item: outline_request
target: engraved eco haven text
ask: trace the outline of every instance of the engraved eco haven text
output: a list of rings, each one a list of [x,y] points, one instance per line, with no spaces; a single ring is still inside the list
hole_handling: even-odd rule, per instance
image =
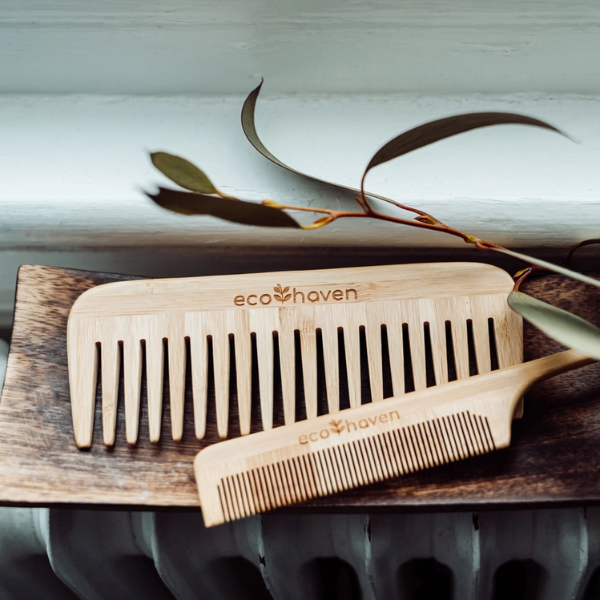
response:
[[[296,304],[350,301],[358,301],[358,294],[357,290],[353,288],[318,290],[299,290],[294,287],[287,286],[284,288],[278,283],[273,289],[272,293],[241,295],[235,296],[233,300],[234,305],[239,306],[265,306],[273,304]]]
[[[379,423],[387,423],[395,420],[399,420],[400,416],[399,412],[394,410],[389,412],[357,420],[353,420],[341,419],[337,420],[333,419],[328,423],[330,427],[322,429],[319,431],[314,431],[309,434],[302,435],[298,438],[299,444],[306,444],[328,438],[332,435],[339,435],[346,433],[357,431],[360,429],[366,429]]]

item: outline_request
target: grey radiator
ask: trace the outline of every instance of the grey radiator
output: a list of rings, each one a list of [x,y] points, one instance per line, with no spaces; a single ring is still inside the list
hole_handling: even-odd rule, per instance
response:
[[[199,514],[2,508],[0,512],[0,597],[7,600],[80,598],[88,600],[217,599],[237,600],[378,599],[538,599],[559,600],[600,597],[597,570],[600,565],[600,509],[574,509],[431,514],[345,515],[323,514],[301,515],[281,514],[254,518],[206,530]]]

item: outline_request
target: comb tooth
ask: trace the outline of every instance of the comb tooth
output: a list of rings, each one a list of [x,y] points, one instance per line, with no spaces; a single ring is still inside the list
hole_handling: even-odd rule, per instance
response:
[[[394,303],[386,303],[385,319],[392,383],[392,387],[394,396],[398,396],[405,393],[405,379],[404,358],[403,335],[403,316],[398,306]]]
[[[246,435],[250,432],[251,418],[251,396],[252,374],[252,356],[251,337],[248,318],[246,311],[236,311],[235,316],[234,328],[236,376],[239,420],[241,434]]]
[[[284,414],[284,419],[286,426],[295,422],[295,340],[294,336],[296,311],[292,309],[281,310],[279,316],[280,320],[279,335],[278,334],[281,379]]]
[[[381,327],[381,316],[379,311],[368,311],[367,316],[366,337],[369,374],[372,401],[376,402],[383,400],[383,377]]]
[[[356,407],[361,405],[361,376],[360,353],[360,332],[358,328],[359,327],[344,329],[344,342],[347,371],[349,398],[351,407]]]
[[[469,365],[469,347],[467,329],[467,321],[472,318],[470,307],[470,302],[468,297],[458,297],[454,298],[446,298],[442,300],[447,305],[447,309],[443,312],[449,316],[451,335],[448,341],[451,347],[449,349],[453,354],[457,380],[463,379],[470,376]],[[441,332],[444,342],[446,342],[445,331],[445,321],[444,326]]]
[[[506,310],[506,298],[502,295],[489,299],[490,304],[493,306],[493,323],[498,363],[499,368],[504,368],[523,362],[522,318],[515,312]],[[524,408],[524,402],[522,397],[517,404],[512,417],[519,419],[523,416]]]
[[[273,391],[274,369],[274,332],[278,330],[279,316],[278,309],[265,308],[258,310],[248,310],[250,330],[255,333],[256,339],[261,415],[263,430],[270,430],[273,426]]]
[[[116,430],[117,405],[119,381],[120,355],[120,347],[118,343],[115,339],[110,339],[102,342],[101,346],[102,384],[102,412],[103,434],[104,444],[110,446],[114,445]]]
[[[339,352],[337,327],[330,322],[327,324],[323,323],[321,327],[323,347],[324,365],[327,394],[328,409],[329,413],[337,413],[339,410]]]
[[[472,321],[474,343],[478,374],[486,373],[491,371],[490,343],[489,338],[489,328],[488,324],[489,312],[488,297],[484,298],[472,297],[473,316]]]
[[[139,421],[142,354],[141,341],[135,334],[135,328],[132,328],[131,335],[126,338],[123,343],[124,365],[124,385],[125,405],[126,427],[126,438],[128,443],[135,444],[138,437]]]
[[[415,390],[418,391],[427,388],[426,371],[426,361],[425,348],[424,327],[422,321],[417,321],[409,322],[409,333],[411,360]]]
[[[206,428],[207,399],[208,345],[206,335],[200,333],[190,338],[190,345],[192,377],[193,397],[195,432],[197,439],[203,439]]]
[[[148,335],[146,342],[146,369],[149,427],[150,442],[158,442],[160,438],[163,394],[164,362],[164,347],[162,335]]]
[[[456,372],[457,379],[463,379],[469,377],[470,373],[469,366],[469,351],[466,319],[458,318],[451,323],[452,339]]]
[[[85,326],[74,320],[69,322],[68,327],[69,380],[72,399],[71,406],[74,432],[76,443],[79,448],[87,448],[91,446],[93,433],[94,414],[97,382],[98,355],[95,337],[88,330]]]
[[[410,354],[414,386],[416,391],[427,388],[426,373],[426,367],[425,344],[423,318],[421,314],[420,302],[417,300],[412,301],[410,300],[403,305],[404,319],[408,326],[408,331]]]
[[[505,307],[506,301],[505,296],[498,296],[493,299],[493,314],[489,315],[493,317],[499,368],[504,368],[518,364],[523,361],[523,350],[522,329],[521,325],[522,319],[517,313],[511,310],[507,311]]]
[[[317,363],[316,332],[313,323],[307,318],[303,324],[300,333],[303,374],[305,406],[307,419],[311,419],[317,417]]]
[[[230,360],[230,349],[229,336],[224,323],[227,321],[222,316],[210,315],[210,326],[208,330],[212,336],[212,343],[214,374],[215,396],[217,424],[217,429],[219,437],[223,438],[227,437],[228,427],[229,396]]]
[[[441,298],[433,300],[425,299],[419,301],[420,317],[419,321],[422,323],[427,323],[429,328],[429,336],[435,381],[437,385],[448,382],[448,369],[447,354],[445,338],[445,322],[443,316],[446,312],[448,307],[448,302],[446,298]],[[418,390],[424,388],[414,386]],[[425,348],[423,337],[423,348]]]
[[[487,321],[473,320],[473,333],[478,373],[486,373],[491,371],[491,361],[489,343],[489,331]]]
[[[208,368],[208,345],[206,332],[202,313],[187,313],[185,319],[185,335],[190,339],[190,365],[192,381],[192,387],[195,434],[197,439],[203,439],[206,429]]]
[[[171,323],[169,328],[168,345],[169,377],[170,408],[173,440],[178,441],[182,440],[184,415],[185,391],[186,351],[185,340],[181,326]]]
[[[445,327],[445,321],[432,311],[429,321],[429,329],[432,353],[433,364],[435,376],[435,381],[437,385],[448,382],[448,366]]]
[[[361,405],[361,373],[360,330],[360,326],[364,324],[364,313],[362,305],[343,305],[343,325],[344,343],[346,363],[350,406],[356,407]]]

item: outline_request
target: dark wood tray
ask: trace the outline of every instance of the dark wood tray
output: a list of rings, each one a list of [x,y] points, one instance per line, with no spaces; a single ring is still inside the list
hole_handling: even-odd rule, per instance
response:
[[[66,322],[71,305],[82,292],[94,286],[131,277],[39,266],[23,266],[19,272],[13,335],[6,377],[0,403],[0,503],[24,505],[111,505],[131,508],[168,507],[198,507],[192,459],[203,446],[217,441],[213,414],[209,414],[208,438],[201,442],[194,438],[190,397],[186,401],[186,422],[183,442],[175,443],[166,436],[156,446],[147,441],[147,413],[142,408],[141,439],[136,447],[129,447],[124,440],[122,401],[119,409],[116,447],[107,450],[101,442],[99,402],[92,450],[78,451],[73,440],[70,410],[66,350]],[[509,506],[550,506],[600,503],[600,363],[538,385],[527,398],[524,418],[513,425],[513,443],[509,449],[311,502],[293,510],[431,510]],[[527,282],[526,291],[598,323],[600,319],[600,295],[596,289],[554,275]],[[560,347],[533,328],[525,326],[525,360],[559,351]],[[164,410],[163,431],[169,431],[168,410]],[[231,413],[231,432],[238,432],[235,414]],[[258,424],[258,413],[252,420]]]

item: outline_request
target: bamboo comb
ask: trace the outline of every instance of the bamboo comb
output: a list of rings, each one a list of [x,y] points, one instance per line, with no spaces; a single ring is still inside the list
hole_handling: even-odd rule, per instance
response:
[[[379,404],[371,403],[342,411],[332,419],[329,415],[214,445],[200,451],[195,460],[195,473],[205,525],[209,527],[283,506],[304,501],[507,447],[510,443],[512,413],[520,399],[535,382],[596,361],[571,350],[526,363],[430,388]]]
[[[173,440],[182,439],[187,350],[189,346],[196,437],[203,438],[206,427],[209,351],[213,357],[217,428],[220,438],[228,435],[230,359],[235,359],[239,419],[242,436],[250,432],[251,400],[252,340],[255,336],[262,424],[266,431],[273,426],[274,343],[279,346],[285,425],[295,422],[295,332],[299,332],[306,412],[309,419],[317,416],[317,336],[322,338],[328,408],[330,414],[339,411],[339,365],[338,330],[343,334],[350,406],[361,405],[360,330],[365,330],[371,396],[374,401],[383,400],[382,355],[382,327],[386,330],[394,397],[405,393],[404,353],[409,352],[415,391],[426,389],[426,342],[430,341],[435,384],[448,382],[448,352],[453,355],[458,380],[469,376],[469,339],[470,335],[479,374],[491,371],[490,344],[495,344],[500,368],[522,362],[522,320],[505,303],[513,283],[504,270],[478,263],[437,263],[178,279],[119,282],[99,286],[81,294],[70,312],[67,335],[72,414],[76,444],[81,448],[90,447],[92,439],[99,358],[101,365],[103,439],[106,445],[114,444],[120,367],[123,361],[126,438],[130,444],[138,440],[142,363],[145,355],[150,441],[160,439],[165,349],[168,356],[170,404]],[[447,323],[451,329],[451,340],[446,336]],[[230,336],[234,341],[230,358]]]

